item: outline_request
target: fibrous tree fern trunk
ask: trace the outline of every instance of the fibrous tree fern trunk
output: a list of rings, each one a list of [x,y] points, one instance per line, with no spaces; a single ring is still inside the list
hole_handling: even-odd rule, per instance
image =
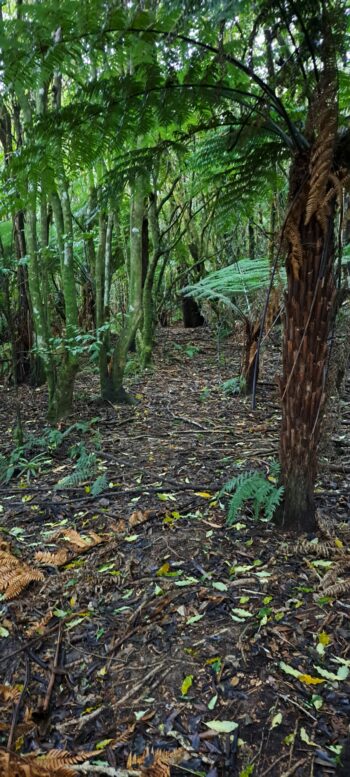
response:
[[[310,108],[308,132],[311,141],[309,150],[297,154],[291,169],[289,208],[284,231],[287,248],[287,290],[285,302],[285,323],[283,353],[283,376],[280,383],[282,400],[282,419],[280,443],[280,453],[282,481],[285,488],[284,501],[278,515],[278,522],[285,528],[300,531],[309,531],[315,528],[314,488],[317,471],[317,456],[324,402],[328,353],[328,340],[331,328],[336,294],[334,280],[334,227],[336,199],[341,183],[342,171],[334,169],[334,154],[337,126],[336,81],[330,56],[317,88],[316,98]]]

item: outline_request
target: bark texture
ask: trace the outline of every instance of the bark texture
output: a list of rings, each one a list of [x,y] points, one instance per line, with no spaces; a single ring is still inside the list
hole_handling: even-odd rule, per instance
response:
[[[302,186],[309,160],[300,156],[294,164],[291,181],[291,197],[295,204],[287,228],[288,250],[287,265],[287,290],[285,302],[285,323],[283,353],[283,377],[280,383],[282,402],[282,419],[280,443],[280,457],[283,483],[285,487],[285,498],[278,517],[283,528],[306,531],[315,529],[314,485],[317,472],[317,454],[323,410],[326,395],[325,390],[328,342],[333,316],[333,306],[335,301],[334,264],[334,208],[335,192],[329,189],[327,213],[318,210],[307,219],[307,204],[311,188],[311,178]]]

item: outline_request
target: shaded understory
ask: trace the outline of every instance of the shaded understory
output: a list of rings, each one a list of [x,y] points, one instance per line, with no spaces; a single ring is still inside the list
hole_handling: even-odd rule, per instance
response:
[[[254,522],[248,509],[231,529],[215,493],[230,477],[249,467],[268,471],[270,457],[277,456],[279,413],[274,377],[278,357],[270,354],[263,365],[257,412],[252,412],[248,400],[226,395],[221,383],[239,372],[239,347],[229,339],[218,346],[206,330],[171,329],[159,333],[154,369],[129,384],[138,404],[121,408],[96,402],[97,380],[88,372],[79,376],[74,421],[97,418],[83,439],[77,432],[49,455],[44,472],[26,482],[16,477],[1,490],[1,538],[18,558],[43,571],[44,581],[33,583],[15,599],[2,602],[1,627],[9,634],[0,639],[0,682],[26,684],[13,737],[21,752],[62,748],[72,751],[105,748],[98,760],[125,769],[130,752],[141,756],[146,748],[168,750],[182,747],[184,759],[170,774],[237,775],[333,775],[332,748],[346,738],[350,708],[348,679],[333,679],[340,666],[348,665],[350,593],[329,591],[322,580],[339,563],[348,572],[347,522],[349,513],[348,480],[349,415],[345,409],[342,429],[336,443],[340,456],[317,486],[320,513],[326,526],[316,549],[274,532],[272,525]],[[84,485],[55,491],[52,486],[73,470],[68,448],[82,438],[88,450],[95,450],[101,468],[105,467],[110,486],[95,499]],[[26,434],[42,433],[46,390],[20,389],[20,398]],[[2,450],[10,451],[14,416],[13,390],[2,388]],[[0,744],[7,745],[12,720],[12,704],[3,702],[0,714]],[[67,561],[60,566],[35,562],[36,551],[55,552],[66,549]],[[239,727],[230,735],[218,734],[205,724],[212,720],[235,721]],[[83,548],[66,539],[70,528],[85,537],[93,530],[95,546]],[[343,522],[339,529],[329,525],[331,519]]]

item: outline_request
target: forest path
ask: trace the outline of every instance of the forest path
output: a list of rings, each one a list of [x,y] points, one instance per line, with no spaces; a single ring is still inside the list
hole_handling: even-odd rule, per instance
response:
[[[297,553],[295,541],[278,535],[270,524],[256,523],[247,509],[236,526],[229,528],[215,491],[240,470],[255,466],[267,473],[269,457],[276,455],[278,443],[278,401],[273,379],[277,361],[272,351],[265,360],[257,410],[252,412],[249,400],[226,395],[222,383],[239,372],[239,347],[230,339],[217,344],[206,330],[170,329],[159,332],[154,368],[129,383],[136,405],[114,408],[91,400],[98,383],[88,370],[79,376],[75,417],[60,430],[74,429],[42,461],[43,471],[25,478],[25,471],[1,489],[3,554],[16,554],[23,575],[42,570],[43,579],[25,588],[20,582],[18,597],[2,601],[0,624],[0,682],[26,685],[18,701],[17,725],[11,729],[11,702],[4,698],[0,713],[0,740],[27,752],[33,749],[102,750],[98,760],[118,769],[141,770],[146,747],[162,751],[148,777],[168,776],[170,762],[171,775],[198,774],[225,777],[239,775],[332,775],[331,747],[346,736],[349,705],[347,657],[349,635],[349,593],[345,590],[329,597],[322,590],[322,577],[348,558],[346,532],[328,543],[327,554],[311,554],[307,545]],[[320,506],[330,516],[349,517],[345,476],[340,473],[319,483]],[[45,392],[20,389],[25,432],[42,436]],[[58,480],[73,473],[72,448],[92,454],[99,468],[85,484],[53,490]],[[14,392],[3,390],[3,450],[9,449],[14,417]],[[105,470],[109,486],[95,498],[91,493],[91,482]]]

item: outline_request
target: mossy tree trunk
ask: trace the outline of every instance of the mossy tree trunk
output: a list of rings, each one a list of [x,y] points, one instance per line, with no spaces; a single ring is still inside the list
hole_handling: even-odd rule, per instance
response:
[[[46,309],[47,301],[43,299],[43,292],[41,270],[41,265],[38,256],[37,223],[36,206],[36,192],[33,188],[28,194],[28,204],[26,216],[26,241],[28,256],[28,276],[33,315],[35,335],[35,343],[37,351],[42,361],[48,385],[49,407],[53,400],[56,386],[56,375],[55,368],[50,341],[50,333],[48,323],[48,318]]]
[[[114,401],[115,397],[113,385],[113,377],[111,369],[111,353],[110,334],[108,328],[103,330],[103,327],[109,323],[110,315],[110,294],[111,272],[112,236],[114,219],[112,213],[108,214],[101,210],[99,218],[99,244],[96,259],[95,279],[96,299],[96,325],[99,344],[99,368],[101,397],[106,400],[110,401]]]
[[[78,331],[78,307],[74,268],[74,247],[73,222],[68,183],[62,164],[59,160],[58,165],[59,169],[58,186],[51,191],[50,198],[55,223],[57,243],[60,262],[62,289],[64,302],[65,336],[62,346],[55,354],[55,365],[56,373],[54,394],[49,399],[48,419],[54,423],[70,414],[72,410],[75,377],[79,368],[79,357],[75,350],[74,339]]]
[[[143,368],[147,367],[151,360],[152,355],[155,325],[155,314],[153,292],[155,273],[159,259],[162,254],[161,247],[161,240],[159,222],[159,214],[157,206],[157,197],[155,191],[150,194],[149,215],[149,220],[152,242],[152,255],[147,264],[147,269],[144,281],[142,295],[142,311],[143,315],[142,320],[141,347],[141,363]]]
[[[133,341],[142,319],[142,228],[145,210],[145,199],[147,192],[147,183],[144,175],[140,175],[135,179],[130,206],[130,230],[129,277],[129,291],[128,308],[125,322],[113,352],[111,368],[113,381],[113,401],[125,402],[130,401],[123,385],[125,368],[130,345]]]

